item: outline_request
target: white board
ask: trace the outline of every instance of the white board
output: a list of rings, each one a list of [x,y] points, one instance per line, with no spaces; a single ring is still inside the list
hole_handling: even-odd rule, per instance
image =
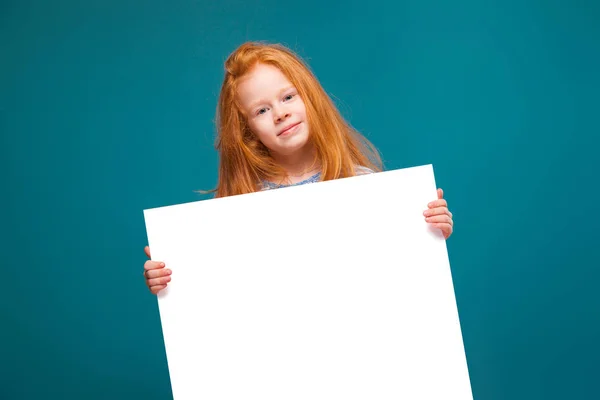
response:
[[[143,211],[153,260],[164,261],[173,272],[171,284],[157,296],[173,395],[176,400],[258,399],[263,400],[399,399],[466,400],[472,396],[445,239],[425,222],[423,213],[429,202],[438,198],[432,165],[427,165],[331,181],[158,208]]]

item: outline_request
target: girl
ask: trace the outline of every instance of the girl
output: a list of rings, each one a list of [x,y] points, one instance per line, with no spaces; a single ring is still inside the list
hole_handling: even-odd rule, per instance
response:
[[[245,43],[229,56],[225,63],[225,77],[221,89],[216,118],[218,132],[216,147],[220,154],[219,175],[215,196],[222,197],[340,178],[382,171],[382,164],[378,152],[370,142],[346,123],[308,66],[292,51],[282,46],[257,43]],[[430,203],[424,215],[427,221],[443,231],[446,240],[454,230],[452,216],[443,197],[443,191],[438,188],[438,199]],[[144,276],[151,293],[156,294],[167,286],[171,273],[162,262],[148,260],[144,266]],[[150,249],[145,246],[146,256],[150,258]]]

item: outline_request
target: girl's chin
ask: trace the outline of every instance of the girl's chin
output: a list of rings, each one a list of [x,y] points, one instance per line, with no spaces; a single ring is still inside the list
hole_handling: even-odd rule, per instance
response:
[[[301,137],[299,136],[294,138],[290,138],[290,140],[286,140],[278,143],[271,147],[270,150],[275,153],[285,156],[295,155],[301,152],[311,153],[311,146],[307,145],[309,144],[308,137]]]

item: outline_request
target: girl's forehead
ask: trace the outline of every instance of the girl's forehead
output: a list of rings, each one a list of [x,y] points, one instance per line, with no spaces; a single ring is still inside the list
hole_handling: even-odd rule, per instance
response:
[[[264,64],[258,64],[243,78],[241,80],[239,86],[254,86],[258,88],[266,88],[284,85],[290,85],[291,83],[282,71],[275,66]]]
[[[255,100],[255,98],[270,97],[279,95],[282,90],[292,87],[292,84],[286,76],[275,66],[259,64],[254,68],[244,77],[239,80],[237,87],[237,95],[243,103]]]

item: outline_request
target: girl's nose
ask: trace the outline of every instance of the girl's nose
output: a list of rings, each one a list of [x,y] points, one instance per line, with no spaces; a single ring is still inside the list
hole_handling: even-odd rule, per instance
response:
[[[289,118],[290,114],[289,112],[280,112],[276,114],[276,122],[280,122],[288,118]]]

